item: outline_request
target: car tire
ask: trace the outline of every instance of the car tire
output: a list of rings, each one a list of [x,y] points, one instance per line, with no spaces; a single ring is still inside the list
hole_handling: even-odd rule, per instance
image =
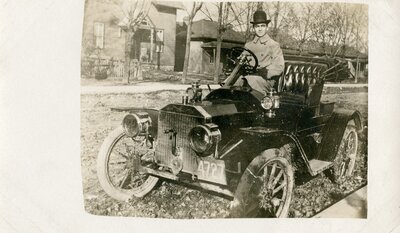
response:
[[[344,182],[348,177],[352,177],[354,172],[356,160],[357,159],[358,147],[359,142],[357,130],[354,120],[350,120],[347,125],[340,144],[339,147],[336,158],[333,162],[333,166],[331,169],[327,170],[326,175],[335,183],[340,184]]]
[[[290,203],[291,201],[294,184],[294,178],[293,169],[288,159],[280,155],[280,150],[276,149],[270,149],[253,159],[244,172],[241,178],[234,196],[234,199],[231,204],[231,217],[274,217],[283,218],[288,216]]]
[[[139,137],[133,138],[127,137],[121,125],[110,133],[104,141],[99,151],[97,161],[97,175],[101,186],[108,195],[117,200],[121,201],[125,201],[133,197],[142,197],[151,191],[156,185],[159,179],[159,178],[146,174],[141,174],[134,170],[134,159],[135,155],[131,151],[138,151],[138,153],[149,150],[146,143],[144,143],[145,149],[135,146],[138,142],[143,148],[143,142]],[[126,146],[125,151],[122,151],[123,146]],[[129,143],[134,146],[132,147],[126,143]],[[141,164],[141,159],[137,160]]]

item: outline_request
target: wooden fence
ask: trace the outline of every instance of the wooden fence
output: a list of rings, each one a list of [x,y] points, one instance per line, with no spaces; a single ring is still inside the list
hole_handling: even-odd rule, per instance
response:
[[[122,60],[111,59],[93,58],[85,57],[87,58],[82,58],[81,63],[81,77],[92,78],[90,77],[95,77],[96,72],[97,73],[102,73],[106,72],[107,73],[107,77],[123,77],[124,75],[124,61]]]

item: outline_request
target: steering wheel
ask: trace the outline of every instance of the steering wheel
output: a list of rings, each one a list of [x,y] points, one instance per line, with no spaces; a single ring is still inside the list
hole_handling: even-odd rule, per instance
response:
[[[228,56],[228,57],[233,63],[235,66],[238,62],[242,62],[242,68],[247,74],[251,73],[255,73],[258,66],[258,60],[256,56],[251,50],[241,47],[232,47]],[[249,63],[253,61],[254,61],[254,65],[253,65]]]

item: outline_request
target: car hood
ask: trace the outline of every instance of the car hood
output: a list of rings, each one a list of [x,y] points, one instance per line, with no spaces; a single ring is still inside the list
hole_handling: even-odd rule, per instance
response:
[[[255,110],[252,106],[241,101],[223,100],[216,100],[214,101],[204,101],[199,103],[193,104],[170,104],[162,108],[161,111],[181,114],[188,115],[196,117],[203,117],[207,120],[216,117],[227,116],[231,115],[251,113],[254,114]]]

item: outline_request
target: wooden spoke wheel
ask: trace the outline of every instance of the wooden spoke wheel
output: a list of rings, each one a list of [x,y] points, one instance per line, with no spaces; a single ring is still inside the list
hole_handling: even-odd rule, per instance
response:
[[[158,178],[147,174],[139,173],[139,167],[141,166],[153,156],[154,152],[151,141],[147,140],[145,136],[130,137],[126,136],[122,127],[120,127],[111,132],[110,134],[105,140],[102,145],[99,152],[97,162],[97,175],[100,183],[105,192],[113,198],[119,200],[123,201],[127,200],[133,196],[142,197],[152,190],[157,183]]]
[[[339,148],[338,153],[334,161],[334,165],[330,171],[329,177],[335,182],[340,184],[348,178],[353,176],[354,171],[355,167],[358,149],[358,135],[353,121],[350,121],[347,126],[341,141]]]
[[[287,217],[288,215],[294,182],[293,171],[290,164],[286,158],[276,156],[274,150],[270,150],[271,153],[264,154],[255,158],[246,169],[239,183],[232,206],[232,217]]]

